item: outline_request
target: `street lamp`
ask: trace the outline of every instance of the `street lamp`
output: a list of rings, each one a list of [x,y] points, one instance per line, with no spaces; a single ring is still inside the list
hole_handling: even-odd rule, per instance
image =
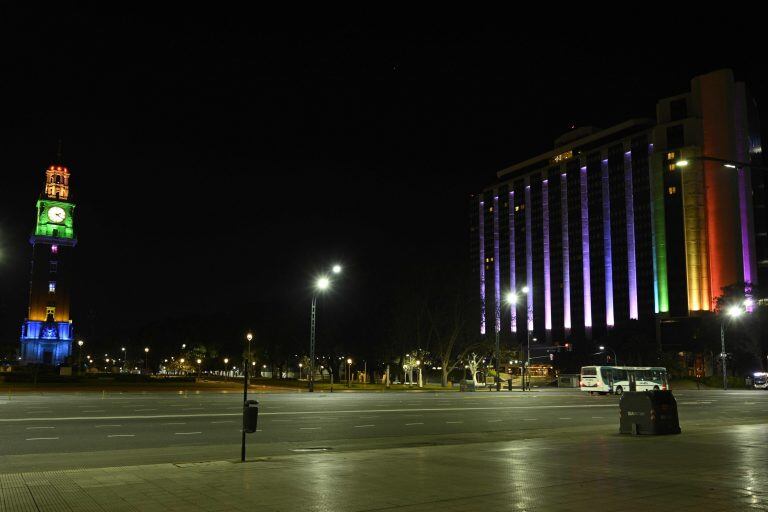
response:
[[[348,370],[347,368],[348,378],[347,388],[351,387],[351,369],[352,359],[350,358],[348,358],[346,362],[347,362]]]
[[[123,365],[121,366],[125,367],[127,363],[127,352],[125,347],[121,347],[121,351],[123,352]]]
[[[299,370],[299,380],[301,380],[302,374],[302,370],[303,364],[301,363],[298,364]]]
[[[326,276],[322,276],[317,279],[314,288],[311,305],[311,319],[310,342],[310,357],[308,383],[309,392],[314,392],[314,375],[315,353],[316,327],[316,303],[318,294],[328,289],[331,283],[330,279]],[[332,267],[333,274],[339,274],[343,268],[337,264]]]
[[[522,358],[521,382],[522,390],[525,391],[526,389],[525,383],[527,366],[530,361],[530,346],[532,330],[527,328],[526,324],[527,340],[526,357]],[[497,372],[496,382],[497,390],[500,390],[501,383],[498,372],[499,350],[499,335],[500,325],[496,330],[496,374]],[[511,291],[506,295],[506,300],[509,305],[516,305],[518,301],[518,292]],[[526,295],[529,293],[529,286],[523,286],[519,292]]]
[[[147,371],[148,367],[148,356],[149,348],[147,347],[144,348],[145,354],[145,371]]]
[[[604,345],[600,345],[599,348],[600,351],[603,352],[607,349],[613,352],[614,361],[614,365],[618,366],[619,365],[615,350],[610,347],[608,347]]]
[[[78,340],[77,343],[79,348],[78,355],[78,371],[82,371],[82,348],[84,343],[83,340]]]
[[[198,365],[198,379],[200,379],[201,375],[201,365],[202,361],[199,357],[196,361]]]
[[[732,320],[741,316],[745,311],[739,306],[735,305],[729,307],[726,312],[726,315],[721,316],[721,354],[723,382],[723,389],[728,390],[727,378],[726,361],[727,353],[726,355],[725,342],[726,320],[729,316]]]

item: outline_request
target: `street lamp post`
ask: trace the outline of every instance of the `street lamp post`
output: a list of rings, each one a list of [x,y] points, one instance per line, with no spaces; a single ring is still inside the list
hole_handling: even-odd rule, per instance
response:
[[[82,348],[84,343],[83,340],[78,340],[77,343],[79,348],[78,353],[78,373],[82,372]]]
[[[299,370],[299,381],[301,380],[302,374],[302,370],[303,364],[301,363],[298,364]]]
[[[526,357],[522,358],[521,381],[521,386],[523,391],[527,390],[525,385],[527,365],[530,359],[530,344],[532,331],[528,328],[526,323],[527,339]],[[498,374],[499,348],[499,327],[496,330],[496,354],[497,380],[496,378],[497,391],[500,390],[500,379]],[[507,303],[511,305],[516,305],[518,298],[518,292],[512,291],[507,294]],[[526,295],[530,292],[528,286],[523,286],[520,291],[522,294]]]
[[[619,364],[616,354],[615,350],[610,347],[604,345],[600,345],[599,348],[600,351],[604,352],[606,349],[611,351],[613,354],[613,361],[614,365],[618,366]]]
[[[246,336],[248,347],[245,361],[244,362],[244,391],[243,398],[244,402],[243,404],[244,410],[248,405],[248,364],[250,356],[250,344],[253,337],[252,333],[248,332]],[[245,444],[246,434],[245,415],[243,415],[242,435],[241,454],[241,461],[245,462],[246,451]]]
[[[123,365],[121,366],[125,367],[127,364],[127,352],[125,347],[122,347],[121,350],[123,353]]]
[[[347,388],[351,387],[351,369],[352,359],[348,358],[346,362],[347,362]]]
[[[202,361],[199,357],[196,361],[198,366],[198,377],[197,375],[198,381],[201,377],[201,365]]]
[[[145,371],[149,370],[148,369],[148,356],[149,348],[147,347],[144,348],[145,354]]]
[[[315,350],[316,328],[316,303],[318,293],[326,290],[330,286],[331,282],[327,276],[322,276],[316,281],[313,293],[311,305],[311,319],[310,342],[310,357],[308,382],[308,388],[309,392],[314,392],[314,378]],[[332,267],[332,272],[335,274],[339,274],[342,270],[341,266],[337,264]]]
[[[721,316],[721,327],[720,331],[721,337],[721,360],[723,383],[723,389],[728,390],[726,361],[727,355],[725,345],[726,316]],[[726,312],[727,316],[733,319],[737,318],[742,315],[743,309],[738,306],[732,306]]]

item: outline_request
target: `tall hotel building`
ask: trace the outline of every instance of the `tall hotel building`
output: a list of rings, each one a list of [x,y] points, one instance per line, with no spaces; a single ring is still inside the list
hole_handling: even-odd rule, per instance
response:
[[[767,264],[763,176],[749,167],[760,163],[761,153],[758,119],[754,102],[728,69],[693,78],[690,91],[658,102],[655,120],[633,119],[604,130],[578,128],[556,140],[554,149],[497,172],[498,182],[471,198],[471,249],[480,300],[479,330],[483,335],[500,331],[505,339],[524,341],[529,330],[542,343],[554,344],[568,340],[598,339],[610,329],[632,320],[687,318],[712,310],[722,288],[736,283],[758,283],[758,263]],[[508,291],[521,291],[526,286],[528,294],[519,293],[516,306],[503,301]]]

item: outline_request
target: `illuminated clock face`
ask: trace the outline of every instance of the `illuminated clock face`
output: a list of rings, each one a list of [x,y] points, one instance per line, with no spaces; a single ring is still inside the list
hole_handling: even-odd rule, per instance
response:
[[[47,214],[49,219],[54,223],[60,223],[64,221],[66,217],[66,212],[62,208],[58,207],[53,207],[48,210]]]

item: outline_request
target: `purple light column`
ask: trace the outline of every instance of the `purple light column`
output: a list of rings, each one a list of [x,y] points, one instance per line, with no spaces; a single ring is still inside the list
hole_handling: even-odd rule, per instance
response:
[[[480,333],[485,335],[486,331],[485,291],[485,271],[484,220],[484,202],[481,200],[479,207],[479,244],[480,266],[480,310],[481,314]]]
[[[530,207],[531,201],[530,183],[525,190],[525,211],[526,233],[526,281],[528,289],[527,298],[527,325],[528,331],[533,331],[533,292],[532,269],[532,240],[531,217]],[[529,184],[531,179],[527,178]]]
[[[544,179],[541,186],[542,202],[543,245],[544,283],[544,304],[545,330],[551,330],[552,326],[551,311],[551,293],[550,254],[549,231],[548,185],[548,180]]]
[[[612,249],[610,215],[610,195],[608,165],[608,160],[604,159],[601,163],[602,181],[603,219],[605,266],[606,319],[606,324],[609,326],[615,326],[613,292],[612,259]]]
[[[584,166],[580,168],[581,214],[582,244],[582,265],[584,289],[584,324],[586,328],[592,328],[591,295],[590,262],[589,237],[589,228],[587,174],[587,168]]]
[[[493,233],[494,239],[493,243],[494,257],[494,295],[495,303],[494,307],[495,317],[495,332],[500,332],[501,326],[501,290],[500,286],[499,241],[499,227],[498,204],[498,196],[494,196],[493,219]]]
[[[631,151],[627,151],[624,156],[625,186],[627,234],[628,272],[629,312],[630,319],[638,319],[637,275],[636,266],[636,251],[635,242],[633,190]]]
[[[564,325],[566,330],[571,330],[570,287],[569,247],[568,220],[567,187],[567,177],[566,173],[561,173],[561,207],[562,229],[563,255],[563,281]]]
[[[516,289],[515,254],[515,233],[514,229],[515,225],[514,216],[514,191],[509,191],[509,243],[510,265],[510,289],[513,293]],[[510,307],[511,321],[511,332],[517,332],[516,305],[511,303]]]

